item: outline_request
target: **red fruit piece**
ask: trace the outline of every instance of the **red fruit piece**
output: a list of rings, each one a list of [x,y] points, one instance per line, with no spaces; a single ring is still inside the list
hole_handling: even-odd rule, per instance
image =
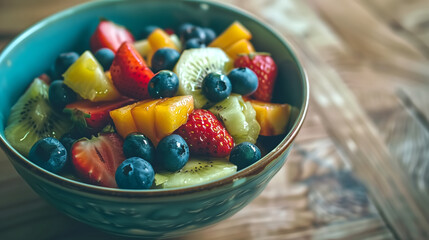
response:
[[[116,54],[110,69],[110,73],[114,84],[117,90],[126,96],[133,98],[142,100],[150,98],[147,87],[149,82],[154,75],[154,74],[148,67],[143,59],[131,43],[124,42],[118,50]]]
[[[42,80],[44,82],[49,85],[51,82],[51,78],[46,73],[42,73],[44,74],[41,74],[38,78]]]
[[[251,54],[241,56],[236,59],[234,63],[235,67],[246,67],[251,69],[257,75],[259,81],[257,90],[250,96],[253,98],[261,101],[270,102],[272,97],[272,93],[277,75],[277,66],[276,64],[269,54],[263,53],[249,53]]]
[[[97,27],[95,32],[93,34],[90,39],[90,46],[93,53],[102,48],[108,48],[115,52],[118,51],[117,50],[123,42],[134,42],[134,38],[132,34],[124,27],[116,24],[110,21],[102,20]]]
[[[84,138],[74,143],[71,149],[71,156],[73,165],[78,176],[80,177],[89,183],[96,185],[108,187],[117,187],[115,179],[115,173],[117,168],[125,159],[122,148],[123,142],[122,138],[117,133],[104,133],[90,139]]]
[[[191,154],[206,155],[214,157],[225,157],[229,155],[234,145],[233,139],[221,123],[214,114],[207,110],[201,109],[197,109],[192,112],[187,121],[186,124],[182,125],[175,133],[183,137],[188,144]]]
[[[77,123],[78,127],[85,128],[90,128],[92,132],[96,132],[100,130],[110,122],[111,120],[109,112],[113,110],[132,103],[135,100],[127,98],[122,98],[116,101],[102,102],[92,102],[88,100],[81,100],[70,104],[65,107],[64,112],[70,113],[73,121]]]
[[[167,28],[163,30],[169,35],[171,35],[175,34],[174,30],[170,28]]]

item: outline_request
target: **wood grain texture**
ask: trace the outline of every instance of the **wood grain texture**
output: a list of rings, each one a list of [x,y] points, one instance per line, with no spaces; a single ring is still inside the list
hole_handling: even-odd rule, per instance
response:
[[[394,29],[396,33],[414,45],[428,58],[429,56],[429,30],[428,26],[429,22],[429,17],[427,13],[429,12],[429,2],[422,0],[411,1],[391,0],[374,1],[366,0],[360,1],[367,6],[375,15],[379,16],[388,24]]]
[[[429,131],[429,105],[428,95],[429,85],[428,53],[429,28],[427,11],[429,2],[422,0],[339,0],[219,0],[225,3],[234,5],[250,12],[269,24],[294,44],[309,74],[311,85],[311,98],[309,114],[288,161],[258,198],[234,216],[214,226],[178,239],[186,240],[207,239],[265,239],[269,240],[302,239],[428,239],[429,223],[428,195],[429,171],[428,155]],[[0,196],[7,196],[0,201],[0,239],[25,239],[30,234],[36,239],[120,239],[84,225],[63,215],[42,200],[20,178],[4,155],[0,155]],[[0,0],[0,48],[22,30],[51,13],[83,1],[54,2],[49,0],[35,1]]]

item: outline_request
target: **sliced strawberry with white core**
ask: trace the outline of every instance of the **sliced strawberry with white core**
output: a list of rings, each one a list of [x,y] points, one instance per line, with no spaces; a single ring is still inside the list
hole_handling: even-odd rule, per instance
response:
[[[123,142],[122,138],[117,133],[104,133],[90,139],[83,138],[72,145],[71,156],[73,165],[76,171],[77,175],[89,183],[96,185],[115,188],[117,185],[115,179],[115,173],[117,168],[125,159],[122,148]]]

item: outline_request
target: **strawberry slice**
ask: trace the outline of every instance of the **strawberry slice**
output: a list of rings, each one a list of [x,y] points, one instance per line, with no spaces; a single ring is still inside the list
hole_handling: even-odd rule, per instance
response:
[[[148,91],[148,86],[149,82],[154,75],[138,52],[136,50],[132,44],[128,42],[124,42],[120,47],[117,52],[114,59],[110,69],[110,73],[114,84],[117,90],[122,94],[129,97],[142,100],[150,98]]]
[[[122,138],[117,133],[104,133],[90,139],[84,138],[76,142],[72,145],[71,154],[72,162],[77,175],[89,183],[101,186],[110,187],[117,187],[115,179],[115,173],[117,168],[125,159],[122,148],[123,142]]]
[[[251,53],[247,55],[243,55],[236,59],[234,63],[235,67],[246,67],[252,70],[258,77],[258,87],[256,91],[250,96],[253,98],[262,101],[266,102],[270,102],[272,97],[272,93],[277,75],[277,65],[268,53]]]
[[[123,42],[134,42],[134,38],[132,34],[124,27],[116,24],[110,21],[105,20],[101,20],[95,31],[90,39],[90,46],[93,53],[102,48],[108,48],[115,52],[118,51],[117,50]]]
[[[234,145],[233,139],[221,123],[214,114],[207,110],[201,109],[197,109],[192,112],[187,121],[186,124],[182,125],[175,133],[183,137],[187,143],[192,154],[205,155],[213,157],[225,157],[229,155]]]
[[[118,100],[105,102],[94,102],[87,100],[81,100],[70,104],[65,107],[64,112],[71,114],[71,117],[80,129],[85,129],[89,128],[91,132],[96,132],[100,130],[108,124],[111,120],[109,112],[113,110],[132,103],[135,100],[124,97]]]

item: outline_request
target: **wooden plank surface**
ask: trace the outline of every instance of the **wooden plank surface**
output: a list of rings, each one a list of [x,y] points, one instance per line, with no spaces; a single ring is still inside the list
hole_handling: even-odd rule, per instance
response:
[[[212,227],[179,239],[282,239],[428,239],[429,223],[428,200],[429,158],[429,103],[428,99],[429,81],[428,58],[429,22],[429,2],[421,0],[354,0],[249,0],[224,1],[251,12],[272,26],[295,44],[309,74],[312,89],[309,114],[287,163],[258,198],[234,216]],[[0,195],[5,196],[0,203],[0,239],[24,239],[31,233],[35,239],[120,239],[74,221],[63,215],[39,198],[19,177],[4,155],[0,155]],[[84,1],[78,0],[64,2],[0,0],[0,47],[29,25],[54,12]]]

